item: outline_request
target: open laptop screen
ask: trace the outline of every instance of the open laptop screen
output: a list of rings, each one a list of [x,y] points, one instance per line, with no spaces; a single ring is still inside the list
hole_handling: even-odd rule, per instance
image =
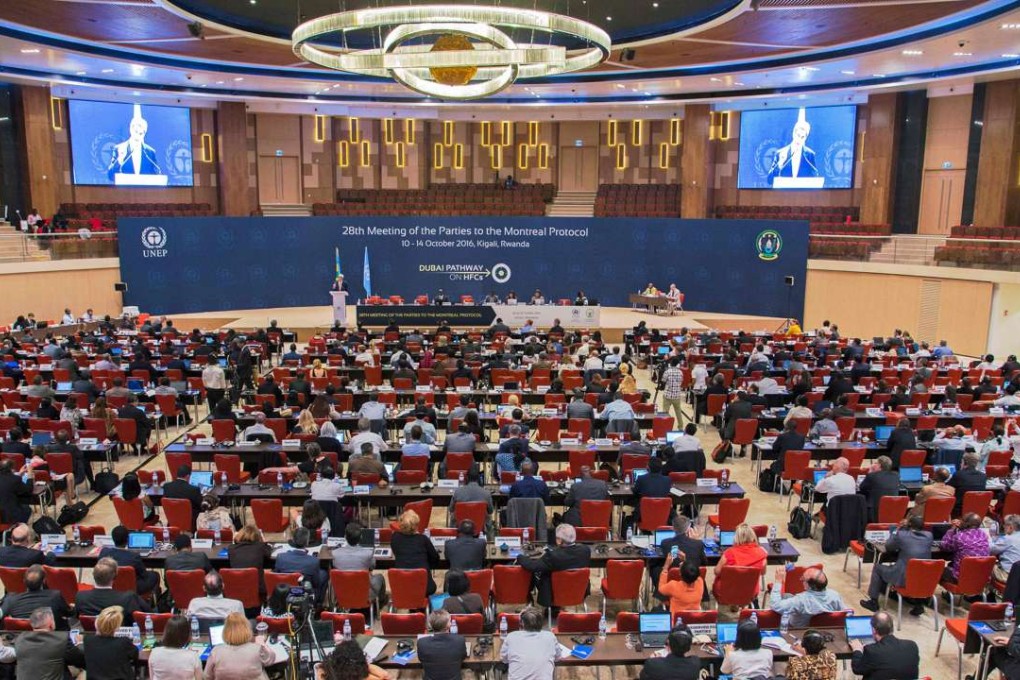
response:
[[[870,616],[850,616],[845,619],[847,637],[851,639],[869,638],[873,636]]]
[[[900,481],[903,483],[920,483],[922,480],[922,467],[902,467],[900,470]]]
[[[639,614],[639,633],[668,633],[671,629],[671,614],[667,612],[663,613],[652,613],[644,612]]]
[[[128,538],[128,549],[151,550],[155,547],[155,537],[152,533],[144,532],[130,532]]]
[[[675,538],[675,531],[671,530],[656,530],[654,533],[654,542],[655,546],[661,546],[662,542],[671,539]]]

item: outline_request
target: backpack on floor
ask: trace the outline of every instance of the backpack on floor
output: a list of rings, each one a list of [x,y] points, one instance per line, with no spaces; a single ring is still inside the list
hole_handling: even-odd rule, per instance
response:
[[[59,524],[51,517],[44,515],[32,523],[32,528],[35,533],[40,536],[47,534],[63,534],[63,530]]]
[[[769,493],[775,493],[776,479],[777,479],[775,473],[769,468],[764,468],[759,475],[758,482],[758,486],[761,491]]]
[[[801,507],[797,507],[791,512],[788,527],[788,531],[792,538],[799,539],[804,539],[810,537],[812,526],[811,518],[808,512]]]
[[[57,522],[61,527],[79,523],[87,516],[89,508],[84,502],[79,501],[69,505],[65,505],[62,509],[58,517]]]
[[[97,494],[104,495],[109,494],[120,482],[120,477],[109,468],[105,468],[95,476],[93,488]]]
[[[711,454],[712,461],[718,464],[724,463],[726,459],[732,455],[733,449],[732,443],[728,440],[722,440],[716,445]]]

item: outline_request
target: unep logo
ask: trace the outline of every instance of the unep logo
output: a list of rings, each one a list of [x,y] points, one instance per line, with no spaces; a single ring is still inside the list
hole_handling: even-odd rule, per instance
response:
[[[783,243],[781,235],[777,231],[769,229],[758,234],[755,245],[760,259],[764,261],[772,261],[777,259],[781,251]]]
[[[143,229],[141,233],[141,239],[143,246],[142,256],[147,258],[158,257],[165,257],[167,253],[165,246],[167,242],[167,234],[163,228],[154,226],[148,226]]]
[[[509,281],[511,277],[511,270],[509,266],[504,263],[498,263],[493,266],[491,275],[494,282],[501,284]]]

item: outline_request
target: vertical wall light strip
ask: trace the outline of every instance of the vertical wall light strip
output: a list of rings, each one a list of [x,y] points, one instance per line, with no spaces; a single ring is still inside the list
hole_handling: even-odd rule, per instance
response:
[[[501,121],[501,146],[508,146],[512,144],[513,140],[513,123],[509,121]]]
[[[528,145],[535,148],[538,144],[539,136],[539,125],[538,121],[530,121],[528,124]]]
[[[731,115],[731,111],[722,111],[719,115],[719,140],[725,141],[730,139],[731,125],[730,126]]]
[[[453,121],[443,121],[443,146],[452,146],[453,142],[455,129]]]
[[[385,144],[389,145],[394,143],[394,120],[391,118],[385,118],[383,121],[383,135]]]
[[[339,141],[337,144],[337,159],[338,165],[342,168],[347,168],[350,164],[350,143],[347,141]]]
[[[51,119],[52,128],[55,130],[63,130],[62,98],[50,97]]]
[[[607,144],[609,147],[613,147],[617,146],[618,140],[618,120],[611,120],[608,122],[607,133]]]
[[[371,157],[371,152],[370,145],[368,140],[362,140],[360,143],[360,157],[359,159],[361,167],[370,167]]]
[[[500,170],[503,164],[503,146],[494,144],[490,148],[490,159],[491,169]]]
[[[677,118],[672,118],[670,121],[669,136],[669,143],[673,146],[678,146],[681,141],[681,120]]]
[[[669,169],[669,155],[670,143],[664,142],[659,145],[659,169]]]
[[[528,144],[522,143],[518,145],[517,158],[517,168],[523,170],[528,168],[529,154],[529,149]]]
[[[616,145],[616,170],[624,170],[627,166],[627,148],[625,144]]]
[[[462,143],[456,143],[453,147],[453,165],[454,169],[460,170],[464,168],[464,148]]]
[[[483,121],[481,124],[481,145],[484,147],[488,147],[492,145],[492,125],[490,121]]]
[[[209,163],[213,162],[213,141],[211,133],[202,133],[200,138],[201,144],[202,161]]]
[[[642,145],[643,137],[643,121],[638,119],[631,121],[631,145],[636,147]]]
[[[396,167],[401,168],[406,168],[406,146],[404,142],[395,142]]]
[[[322,115],[315,115],[314,120],[314,140],[321,143],[325,141],[326,116]]]
[[[353,143],[358,143],[361,141],[360,130],[360,120],[356,117],[348,117],[348,140]]]
[[[545,143],[538,144],[538,165],[539,169],[546,170],[549,166],[549,144]]]
[[[434,144],[433,151],[433,169],[442,169],[444,165],[444,148],[442,144],[438,142]]]
[[[404,119],[404,140],[407,145],[415,145],[416,141],[416,134],[415,119]]]

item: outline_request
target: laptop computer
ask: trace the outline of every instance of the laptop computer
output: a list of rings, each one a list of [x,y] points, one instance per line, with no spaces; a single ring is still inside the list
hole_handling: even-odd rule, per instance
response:
[[[734,622],[728,622],[724,623],[717,623],[717,643],[720,645],[731,644],[736,641],[738,623]]]
[[[638,469],[633,469],[631,473],[633,482],[637,482],[638,479],[649,472],[647,468],[642,468]]]
[[[665,438],[667,443],[667,444],[671,445],[673,443],[684,433],[680,430],[667,431]]]
[[[444,603],[448,596],[444,593],[436,593],[430,596],[429,597],[430,605],[432,612],[443,608]]]
[[[219,366],[222,368],[226,368],[227,366],[227,359],[222,357],[218,359]]]
[[[57,388],[56,386],[57,391],[72,391],[72,382],[68,381],[61,381],[57,383]]]
[[[942,464],[940,465],[935,465],[933,469],[937,469],[941,468],[946,470],[949,474],[949,478],[952,478],[953,474],[954,476],[957,468],[955,464]]]
[[[170,386],[178,392],[184,392],[188,390],[188,383],[185,381],[171,381]]]
[[[900,470],[900,479],[901,483],[922,483],[922,467],[902,467]]]
[[[109,354],[110,352],[111,356],[115,356],[120,357],[123,353],[123,348],[119,347],[113,347],[109,349]]]
[[[130,532],[128,536],[128,549],[135,550],[153,550],[155,547],[155,535],[147,532]]]
[[[883,444],[887,442],[895,426],[883,425],[875,426],[875,437],[876,441]]]
[[[823,468],[813,470],[813,483],[816,487],[820,481],[826,477],[829,471]]]
[[[642,644],[647,648],[659,648],[664,647],[671,628],[671,614],[667,612],[641,612],[639,616],[639,634]]]
[[[848,616],[845,620],[846,635],[849,640],[871,640],[873,637],[873,632],[871,624],[871,616]]]
[[[198,487],[204,491],[213,487],[213,471],[193,471],[189,478],[189,483],[194,486]]]
[[[659,529],[654,531],[654,545],[659,548],[663,542],[675,538],[675,531],[673,530]]]
[[[721,548],[726,548],[730,547],[734,545],[735,537],[735,531],[720,531],[719,536],[719,544]]]
[[[133,391],[137,391],[144,390],[145,384],[143,380],[134,378],[129,378],[127,381],[127,389]]]
[[[31,444],[33,448],[39,446],[45,446],[49,444],[53,441],[53,433],[48,431],[38,431],[33,433],[31,439]]]
[[[663,356],[668,355],[670,351],[670,347],[667,345],[660,345],[657,349],[658,355]]]

